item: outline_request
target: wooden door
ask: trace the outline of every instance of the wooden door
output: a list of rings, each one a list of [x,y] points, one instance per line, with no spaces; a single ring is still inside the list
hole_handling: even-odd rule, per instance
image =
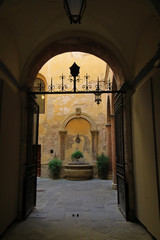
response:
[[[38,152],[37,155],[38,153],[37,160],[37,177],[40,177],[41,175],[41,145],[36,146],[38,147]]]
[[[27,134],[27,157],[26,168],[24,184],[24,209],[23,207],[24,214],[24,218],[26,218],[31,212],[35,206],[36,204],[36,198],[37,178],[37,167],[38,147],[38,133],[39,113],[39,107],[37,103],[35,102],[31,96],[29,96],[28,99],[28,113]]]
[[[128,203],[127,186],[126,181],[125,166],[125,162],[124,143],[124,130],[123,111],[123,100],[124,94],[120,93],[119,93],[116,98],[115,105],[115,125],[116,145],[116,158],[117,178],[117,182],[118,200],[118,204],[121,211],[125,217],[127,220],[128,218],[128,207],[127,209]]]

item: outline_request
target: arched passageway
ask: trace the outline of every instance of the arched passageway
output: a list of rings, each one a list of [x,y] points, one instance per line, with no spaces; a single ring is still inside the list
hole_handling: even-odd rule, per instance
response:
[[[108,95],[108,102],[106,106],[105,104],[105,112],[107,108],[107,120],[111,126],[110,132],[107,136],[107,138],[110,142],[110,147],[108,143],[107,147],[107,151],[112,151],[112,154],[110,154],[110,158],[112,159],[112,165],[111,163],[110,166],[110,173],[111,177],[110,178],[112,177],[112,166],[113,164],[113,171],[114,169],[113,178],[113,188],[116,188],[116,170],[115,155],[116,157],[115,150],[115,139],[114,118],[114,106],[113,108],[114,103],[111,98],[112,94],[111,93],[109,97]],[[123,182],[124,187],[119,188],[119,199],[120,199],[120,194],[126,196],[126,198],[121,198],[119,201],[119,206],[124,205],[123,209],[127,218],[128,219],[132,219],[134,215],[134,211],[133,200],[131,201],[129,200],[130,194],[132,197],[133,193],[133,188],[132,184],[133,181],[130,177],[130,179],[125,178]],[[67,152],[65,145],[66,140],[65,139],[67,138],[66,134],[66,130],[61,130],[59,131],[60,135],[60,157],[64,162],[65,158],[65,152]],[[95,130],[91,130],[92,135],[92,139],[90,140],[92,143],[92,161],[96,161],[96,156],[98,152],[98,130],[96,134],[95,135]],[[127,143],[123,133],[122,134],[120,141],[122,142],[122,146],[124,147],[126,152],[127,152]],[[110,61],[114,70],[119,69],[119,74],[123,72],[118,66],[119,65],[114,65],[114,57],[113,60],[110,59]],[[113,74],[112,75],[112,76],[108,75],[109,70],[107,66],[106,71],[107,75],[105,77],[107,76],[108,80],[107,85],[111,80],[112,82]],[[123,78],[122,81],[118,75],[118,79],[117,83],[119,83],[118,87],[119,89],[122,87],[123,83]],[[124,163],[124,158],[126,163],[127,163],[127,155],[125,155],[123,159],[123,171],[125,172]],[[129,192],[129,196],[127,192],[126,194],[125,186],[127,183],[129,187],[130,185]],[[108,53],[104,54],[104,52],[100,52],[104,58],[108,56]],[[99,47],[98,50],[95,48],[94,52],[99,51]],[[99,145],[101,146],[103,143],[100,142]],[[124,192],[122,194],[121,192],[123,188]],[[112,114],[111,112],[110,108],[112,108]],[[79,49],[77,44],[76,49],[78,48]],[[83,115],[82,113],[82,118],[84,118]],[[128,173],[124,173],[127,175]],[[87,119],[89,119],[88,116]],[[125,118],[124,121],[126,121]],[[111,78],[110,80],[108,79]],[[56,97],[55,100],[56,102]],[[102,112],[103,113],[104,109]],[[111,120],[112,117],[112,122]],[[127,180],[128,182],[125,181]]]
[[[128,210],[127,211],[127,215],[129,219],[133,219],[135,215],[134,197],[133,178],[133,167],[132,162],[130,156],[132,151],[130,147],[131,141],[131,137],[130,130],[131,132],[129,117],[130,119],[129,115],[130,109],[129,110],[128,100],[124,98],[123,101],[126,107],[124,114],[123,112],[123,124],[122,129],[123,127],[124,141],[124,147],[125,165],[125,169],[126,179],[127,189],[126,191],[128,200],[127,201],[129,202],[126,202]],[[119,88],[124,85],[122,84],[123,85],[119,85]],[[123,201],[124,197],[120,200]],[[116,180],[116,175],[115,178]],[[122,187],[121,190],[123,189]],[[128,144],[129,142],[129,146]],[[116,170],[116,167],[115,168]]]
[[[126,91],[124,102],[124,136],[126,140],[125,151],[125,162],[126,178],[129,200],[129,215],[134,215],[158,240],[160,236],[159,226],[160,202],[160,170],[159,166],[160,152],[158,147],[160,142],[159,118],[159,91],[160,87],[159,82],[160,73],[159,66],[160,51],[157,49],[160,37],[159,4],[157,0],[134,1],[130,0],[114,1],[102,0],[100,5],[95,1],[87,0],[87,7],[81,25],[70,25],[64,10],[62,1],[38,1],[14,1],[1,1],[0,8],[1,27],[0,50],[0,156],[1,165],[0,169],[1,187],[0,210],[0,233],[1,235],[15,219],[21,217],[23,212],[22,206],[24,189],[24,184],[26,177],[27,135],[27,118],[28,108],[27,97],[28,87],[32,86],[37,73],[44,63],[52,57],[63,52],[72,51],[83,51],[94,54],[109,63],[115,75],[118,88],[123,87]],[[111,115],[111,121],[115,117]]]

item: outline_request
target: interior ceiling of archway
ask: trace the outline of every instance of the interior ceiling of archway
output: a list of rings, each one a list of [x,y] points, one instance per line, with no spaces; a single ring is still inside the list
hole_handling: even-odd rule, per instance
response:
[[[110,43],[112,44],[107,46],[116,56],[121,65],[126,65],[131,76],[138,41],[146,23],[151,16],[159,17],[153,5],[151,0],[116,0],[112,1],[102,0],[100,2],[96,0],[87,0],[87,6],[82,21],[80,25],[69,24],[69,21],[65,13],[63,5],[63,0],[47,0],[45,1],[41,0],[37,1],[13,0],[11,1],[3,1],[0,7],[0,19],[7,25],[10,30],[12,39],[14,39],[15,47],[18,53],[20,65],[20,71],[21,73],[28,63],[30,59],[36,56],[48,46],[48,45],[57,40],[64,39],[64,36],[68,34],[72,38],[78,32],[80,37],[82,32],[87,37],[97,36],[93,39],[103,45]],[[33,62],[31,63],[35,64],[37,63]]]

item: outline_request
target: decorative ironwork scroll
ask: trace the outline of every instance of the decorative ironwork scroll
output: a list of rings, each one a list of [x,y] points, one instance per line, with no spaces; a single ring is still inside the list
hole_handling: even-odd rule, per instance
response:
[[[80,78],[79,71],[80,67],[75,63],[70,67],[70,75],[68,80],[63,74],[59,77],[61,80],[61,84],[57,85],[57,86],[53,84],[53,80],[51,77],[51,81],[49,85],[48,86],[48,90],[46,91],[44,90],[44,86],[42,86],[42,82],[40,80],[39,83],[39,87],[37,84],[37,88],[34,88],[34,91],[31,92],[31,94],[56,94],[61,93],[63,92],[68,94],[69,93],[97,93],[97,91],[101,93],[113,92],[112,89],[112,82],[109,80],[108,80],[102,90],[102,86],[98,83],[102,82],[106,82],[98,79],[96,81],[95,79],[96,85],[92,79],[92,85],[89,81],[90,77],[86,72],[86,75],[84,76],[85,84],[80,85],[82,84],[77,85],[78,82],[79,84],[81,80]],[[74,84],[71,86],[68,84],[70,83]],[[72,89],[68,91],[67,90],[67,89]]]
[[[84,77],[86,80],[86,84],[81,87],[87,92],[92,89],[92,85],[90,85],[88,81],[90,77],[86,72],[86,75]]]
[[[112,83],[109,78],[107,81],[97,79],[97,82],[93,83],[94,81],[89,82],[90,76],[86,73],[85,77],[84,75],[85,84],[81,83],[80,75],[79,74],[80,68],[74,61],[74,63],[70,68],[70,73],[71,73],[68,79],[63,74],[60,76],[61,82],[61,84],[53,84],[53,80],[51,77],[51,82],[48,86],[48,90],[46,91],[45,91],[40,80],[39,85],[31,92],[28,93],[31,94],[36,94],[34,95],[41,94],[81,94],[88,93],[95,94],[95,103],[96,101],[98,105],[102,101],[101,98],[101,94],[104,93],[118,93],[123,91],[117,90],[113,90],[112,87]],[[103,87],[100,84],[100,82],[104,82]]]

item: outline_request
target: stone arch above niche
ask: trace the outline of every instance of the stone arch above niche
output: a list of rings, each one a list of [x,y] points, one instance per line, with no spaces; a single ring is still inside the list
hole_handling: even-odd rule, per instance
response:
[[[69,115],[64,121],[62,125],[62,129],[60,130],[65,131],[65,129],[68,123],[73,119],[78,118],[82,118],[86,120],[90,123],[91,127],[91,130],[97,130],[97,127],[95,123],[91,118],[90,116],[85,113],[82,113],[80,108],[76,108],[76,109],[75,113]]]

